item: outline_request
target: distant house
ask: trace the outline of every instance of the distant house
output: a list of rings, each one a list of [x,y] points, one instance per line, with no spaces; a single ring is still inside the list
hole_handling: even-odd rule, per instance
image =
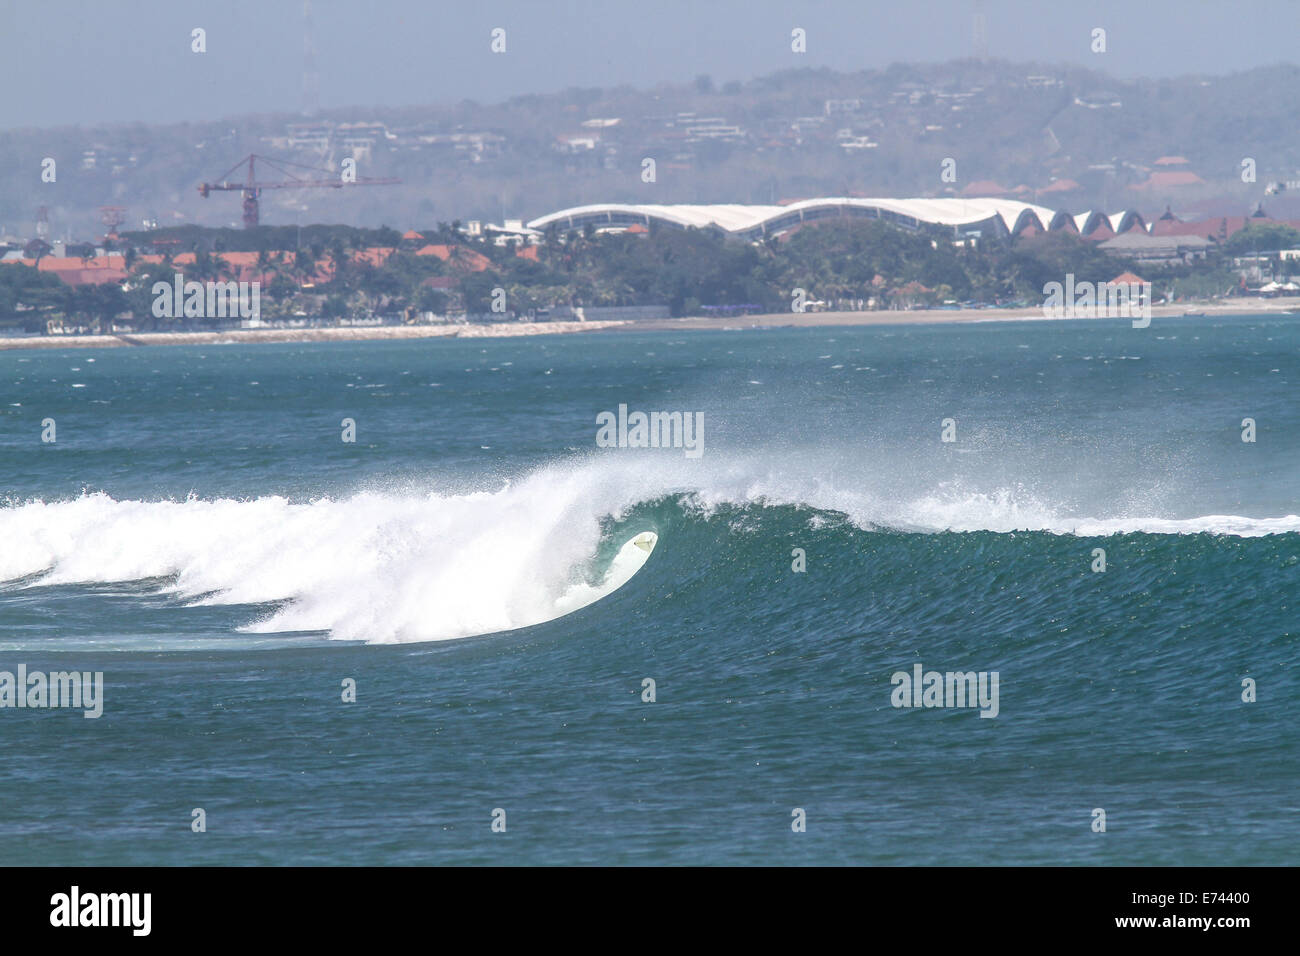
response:
[[[1038,194],[1050,194],[1070,192],[1078,190],[1081,188],[1079,183],[1072,179],[1066,178],[1055,180],[1047,186],[1038,190]]]
[[[274,275],[274,271],[260,271],[258,267],[258,252],[212,252],[210,256],[214,264],[219,267],[224,278],[231,281],[259,282],[264,285],[269,283]],[[186,268],[194,265],[196,256],[191,251],[173,256],[171,261],[176,270],[184,275]],[[143,254],[137,257],[137,264],[161,264],[164,260],[164,256],[156,254]],[[283,253],[271,253],[277,266],[288,257]]]
[[[1011,190],[992,180],[980,180],[968,184],[961,191],[962,196],[999,197],[1010,195]]]
[[[933,290],[925,286],[918,281],[913,280],[900,287],[885,293],[891,302],[891,307],[895,309],[912,309],[919,305],[926,304],[933,298]]]
[[[313,272],[309,275],[296,275],[290,267],[294,256],[288,251],[270,252],[270,267],[265,270],[259,268],[259,252],[225,252],[210,253],[213,263],[219,267],[224,278],[235,281],[257,282],[267,286],[278,274],[292,277],[304,287],[325,284],[333,279],[334,267],[329,255],[322,256],[316,260]],[[369,247],[349,252],[348,257],[352,263],[377,267],[382,265],[394,251],[389,247]],[[195,253],[187,252],[176,255],[171,260],[177,271],[183,273],[195,263]],[[144,264],[161,264],[165,258],[155,253],[138,256],[137,262]]]
[[[446,262],[453,263],[466,271],[481,272],[491,267],[491,261],[487,257],[476,251],[463,246],[455,246],[443,244],[428,244],[417,250],[415,254],[420,256],[433,255]]]
[[[1130,232],[1100,242],[1098,248],[1115,256],[1134,259],[1141,262],[1162,263],[1189,262],[1195,259],[1203,258],[1214,243],[1206,238],[1192,235],[1174,236],[1153,236],[1138,232]]]
[[[1205,181],[1191,170],[1173,170],[1169,171],[1153,171],[1146,181],[1128,186],[1130,190],[1147,191],[1205,185]]]
[[[45,256],[39,259],[17,258],[1,260],[3,264],[19,264],[36,267],[40,272],[51,273],[67,285],[76,286],[123,282],[127,276],[124,256],[116,254],[83,258],[74,256],[68,257]]]
[[[1115,285],[1127,284],[1128,285],[1142,284],[1146,281],[1130,271],[1125,271],[1111,280],[1108,284]]]
[[[1219,242],[1223,241],[1251,224],[1285,225],[1300,230],[1300,221],[1273,220],[1260,206],[1251,216],[1240,216],[1216,217],[1190,222],[1180,221],[1169,212],[1154,223],[1151,232],[1157,236],[1200,236]]]
[[[382,266],[393,253],[393,249],[385,247],[366,247],[366,248],[353,251],[350,258],[352,262],[377,267]]]
[[[560,134],[555,137],[556,148],[569,153],[579,153],[595,150],[601,139],[600,134],[590,133],[583,134]]]

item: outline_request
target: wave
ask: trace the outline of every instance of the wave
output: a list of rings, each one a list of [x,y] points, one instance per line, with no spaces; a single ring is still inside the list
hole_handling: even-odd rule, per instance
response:
[[[672,513],[712,514],[727,508],[759,521],[764,508],[795,507],[813,527],[844,520],[862,531],[922,532],[1035,531],[1093,537],[1138,533],[1162,535],[1212,534],[1245,537],[1300,532],[1300,516],[1257,518],[1229,515],[1193,517],[1075,516],[1021,486],[983,491],[948,482],[917,493],[872,491],[853,480],[831,479],[823,461],[777,467],[754,456],[685,461],[631,453],[580,458],[545,466],[496,488],[370,489],[348,497],[295,501],[275,495],[250,499],[116,500],[101,491],[70,500],[14,502],[0,509],[0,578],[12,588],[164,579],[164,591],[191,605],[270,605],[242,630],[254,633],[326,632],[335,639],[390,643],[444,640],[516,629],[543,622],[581,605],[581,596],[600,592],[601,575],[617,549],[634,531],[663,531],[652,504],[669,501]]]

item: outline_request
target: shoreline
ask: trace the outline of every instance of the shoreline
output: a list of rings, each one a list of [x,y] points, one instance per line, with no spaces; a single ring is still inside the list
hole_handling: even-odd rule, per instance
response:
[[[785,313],[721,317],[693,317],[669,319],[639,320],[629,324],[635,330],[725,330],[788,328],[899,326],[994,322],[1121,321],[1115,318],[1100,317],[1095,319],[1060,319],[1044,316],[1042,306],[1021,308],[999,308],[977,309],[851,312]],[[1238,304],[1226,305],[1219,303],[1190,303],[1151,306],[1152,318],[1182,317],[1188,312],[1202,313],[1206,317],[1234,315],[1239,316],[1300,314],[1300,296],[1262,300],[1251,300]]]
[[[490,324],[261,329],[198,332],[153,332],[92,335],[0,337],[0,350],[19,349],[102,348],[180,345],[214,345],[404,340],[436,338],[494,338],[604,331],[705,331],[792,328],[894,326],[1023,321],[1108,321],[1104,318],[1069,320],[1047,318],[1039,307],[1012,309],[976,309],[852,312],[781,313],[724,317],[707,316],[661,319],[494,323]],[[1233,315],[1243,316],[1300,315],[1300,296],[1233,303],[1162,305],[1152,307],[1152,317],[1181,317],[1191,310],[1207,317]]]
[[[537,323],[527,322],[472,325],[359,326],[312,328],[281,328],[213,331],[120,333],[89,335],[0,337],[0,349],[110,348],[179,345],[212,345],[405,340],[436,338],[489,338],[596,331],[629,323],[623,320],[579,322],[573,321]]]

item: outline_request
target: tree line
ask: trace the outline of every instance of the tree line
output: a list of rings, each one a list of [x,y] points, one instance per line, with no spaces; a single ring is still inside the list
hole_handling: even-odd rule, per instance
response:
[[[532,254],[460,234],[457,223],[438,223],[412,242],[391,228],[365,229],[346,226],[263,227],[253,230],[206,229],[194,226],[121,236],[118,242],[129,275],[124,283],[67,286],[51,273],[20,265],[0,265],[0,317],[36,332],[48,318],[63,317],[85,325],[126,318],[137,330],[197,326],[202,320],[153,316],[153,284],[173,281],[176,272],[198,282],[238,280],[240,274],[222,254],[254,251],[264,319],[301,315],[325,319],[376,315],[410,321],[418,314],[524,317],[560,307],[664,305],[677,317],[721,309],[737,312],[788,311],[794,290],[837,308],[914,308],[956,303],[1031,305],[1042,302],[1043,286],[1073,273],[1077,281],[1106,282],[1128,270],[1155,284],[1156,298],[1171,290],[1185,296],[1223,294],[1238,284],[1231,256],[1300,247],[1300,233],[1272,222],[1240,231],[1203,261],[1160,266],[1143,265],[1102,252],[1094,242],[1059,233],[962,243],[945,236],[907,230],[876,219],[825,222],[753,244],[717,232],[652,224],[647,233],[601,233],[591,229],[547,232]],[[448,246],[447,258],[415,253],[426,241]],[[1298,263],[1277,261],[1277,275],[1294,274]],[[183,251],[194,254],[182,267],[174,261]],[[362,253],[382,249],[383,257]]]

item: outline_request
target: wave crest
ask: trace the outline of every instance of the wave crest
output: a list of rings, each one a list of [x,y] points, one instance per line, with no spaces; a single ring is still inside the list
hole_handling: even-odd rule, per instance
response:
[[[403,493],[368,491],[344,498],[296,502],[275,495],[248,500],[120,501],[100,492],[56,502],[31,501],[0,508],[0,580],[31,586],[166,579],[166,590],[191,604],[277,605],[245,629],[255,632],[328,631],[334,638],[382,643],[442,640],[513,629],[557,617],[591,581],[597,556],[612,534],[610,527],[637,505],[676,496],[685,507],[706,512],[722,507],[788,505],[810,509],[813,522],[838,512],[860,528],[911,531],[1041,531],[1092,537],[1135,532],[1158,534],[1212,533],[1246,537],[1300,531],[1300,517],[1255,518],[1227,515],[1180,518],[1115,516],[1073,517],[1021,487],[978,491],[950,483],[912,494],[884,494],[824,477],[831,472],[811,461],[782,472],[756,459],[668,460],[630,453],[549,465],[494,491]]]

